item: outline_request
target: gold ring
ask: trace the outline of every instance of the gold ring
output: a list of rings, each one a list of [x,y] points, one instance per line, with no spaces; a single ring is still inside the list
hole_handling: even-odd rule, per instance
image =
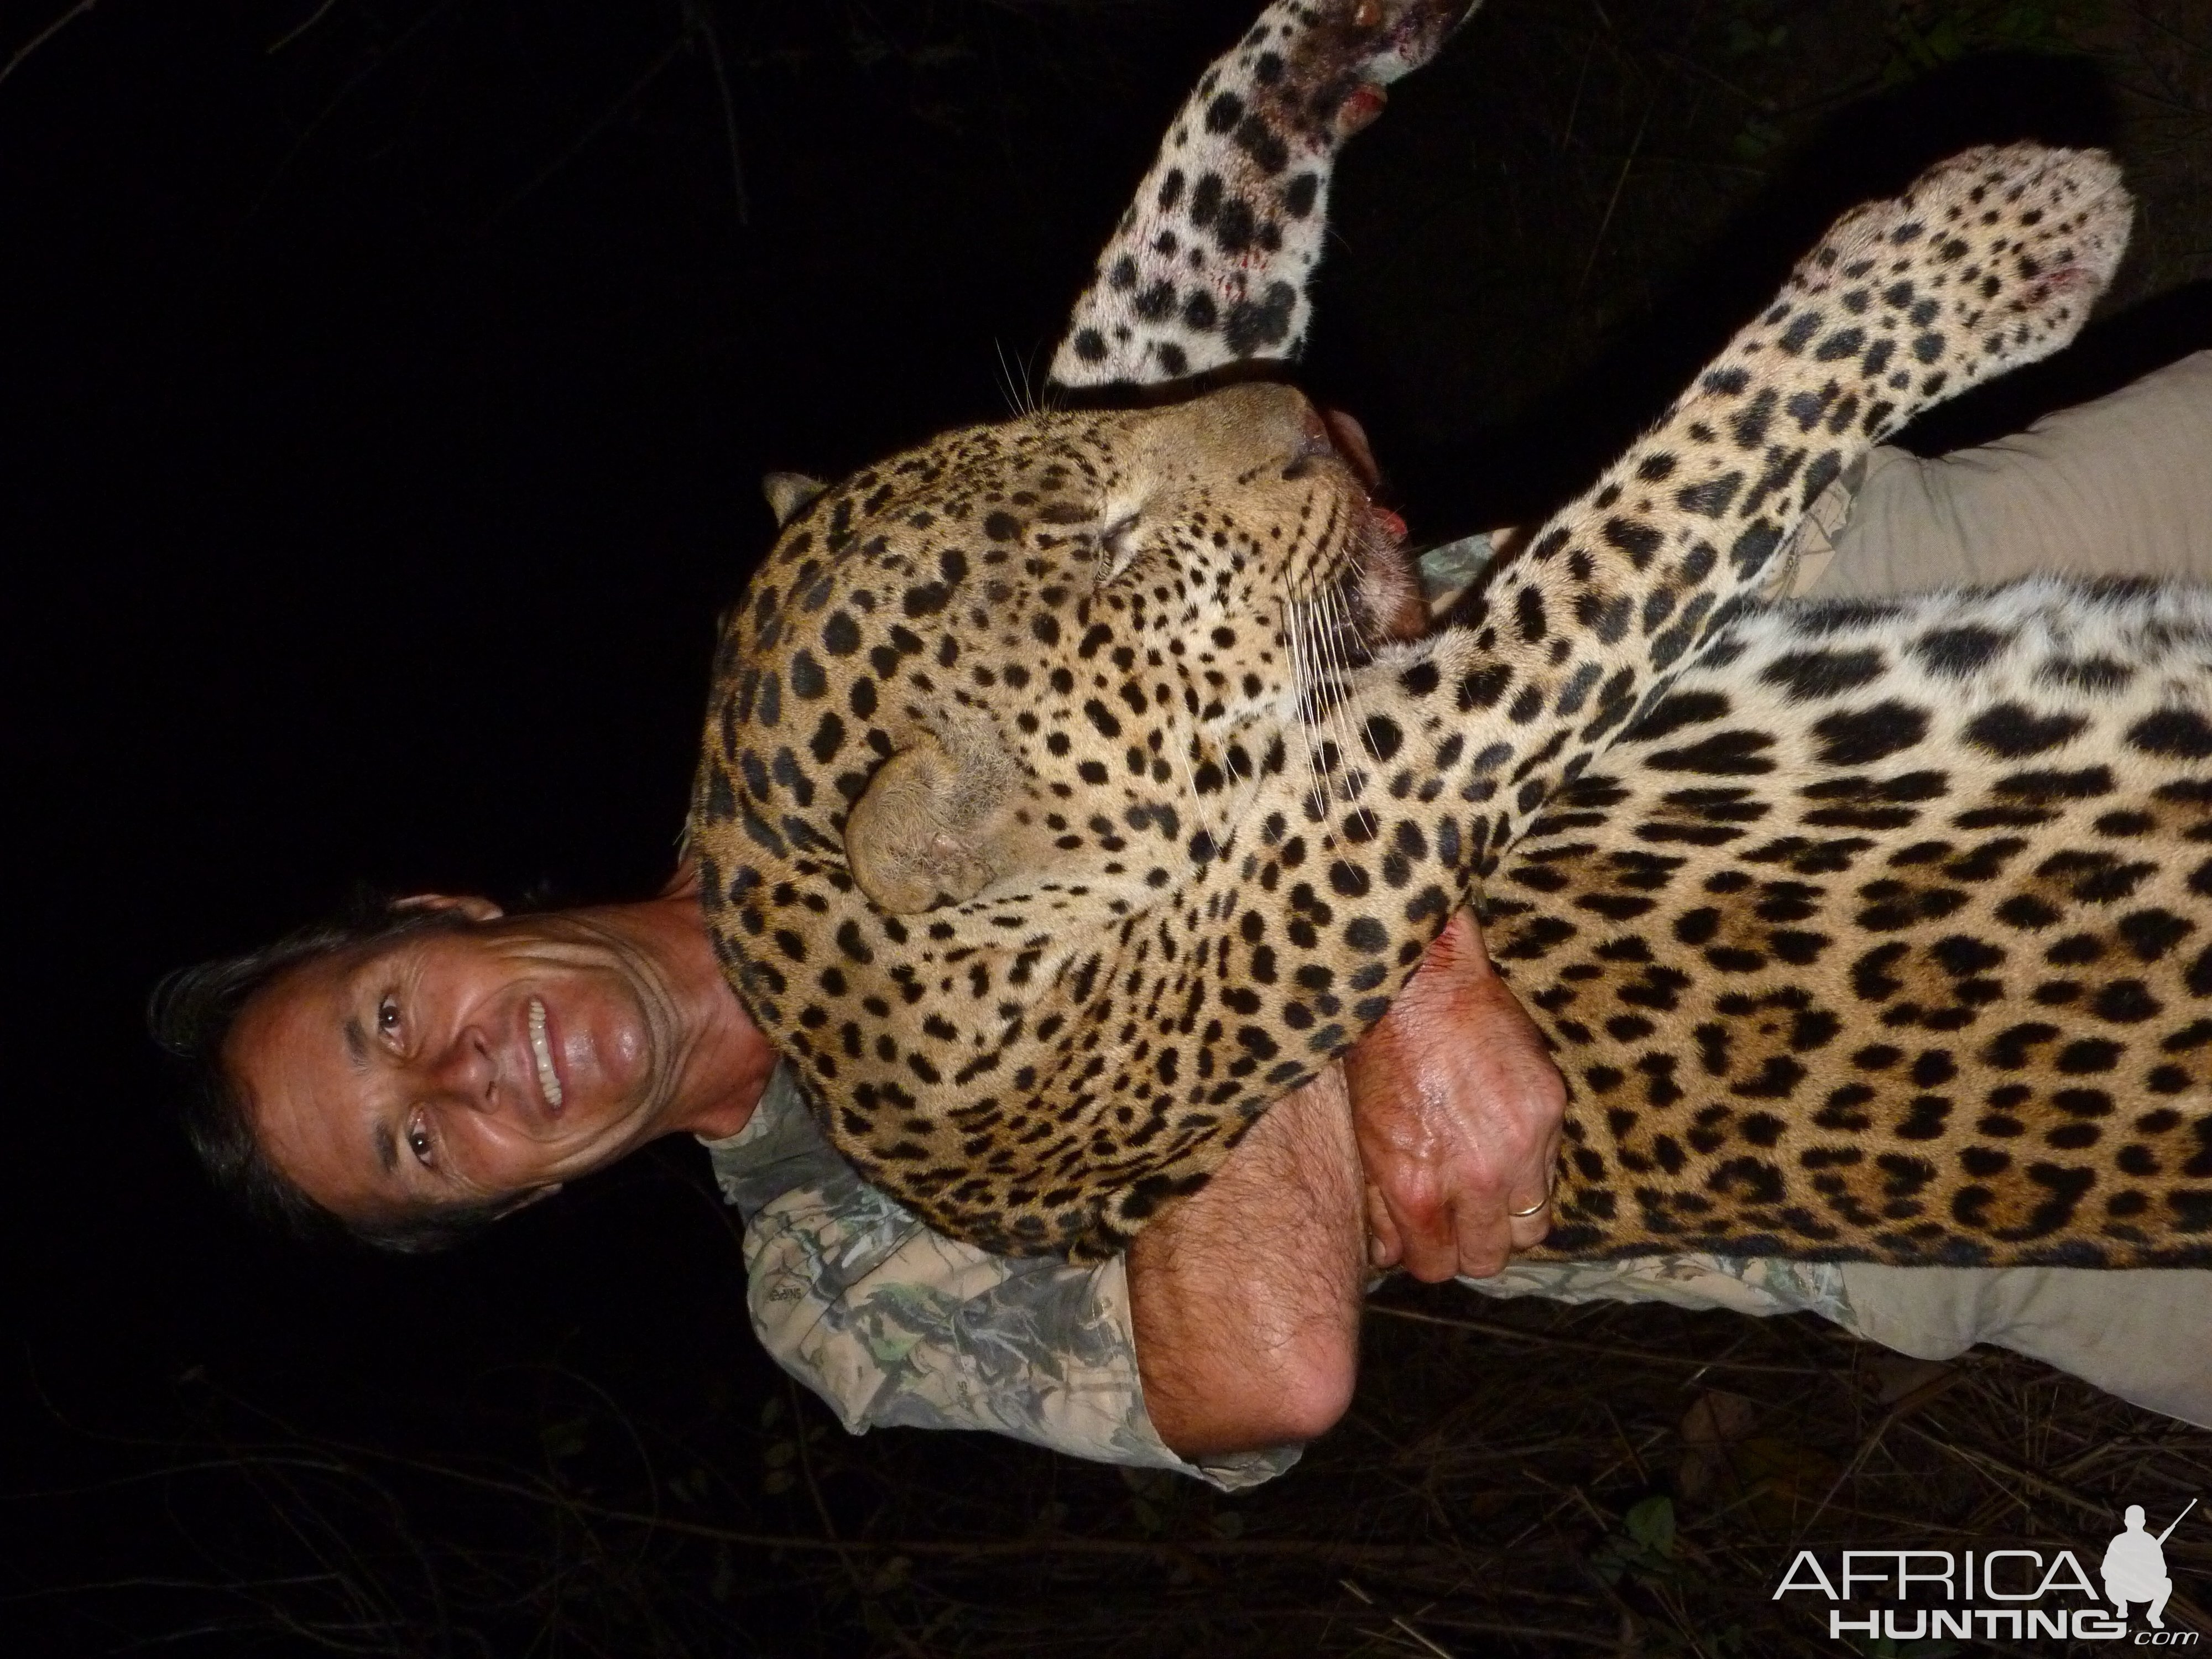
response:
[[[1532,1217],[1544,1210],[1552,1201],[1552,1195],[1548,1192],[1528,1209],[1509,1211],[1509,1216],[1514,1218],[1525,1218]]]

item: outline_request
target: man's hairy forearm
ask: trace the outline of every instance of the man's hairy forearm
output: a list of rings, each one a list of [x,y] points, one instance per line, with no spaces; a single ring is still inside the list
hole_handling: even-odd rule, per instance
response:
[[[1270,1108],[1206,1187],[1151,1223],[1130,1249],[1127,1266],[1139,1363],[1148,1413],[1164,1441],[1184,1457],[1256,1449],[1310,1439],[1331,1426],[1348,1405],[1357,1370],[1358,1320],[1365,1273],[1364,1186],[1342,1075],[1333,1066],[1312,1085]]]

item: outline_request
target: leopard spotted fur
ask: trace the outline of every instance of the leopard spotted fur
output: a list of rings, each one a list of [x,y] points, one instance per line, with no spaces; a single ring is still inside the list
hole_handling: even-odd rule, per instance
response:
[[[1378,1018],[1458,903],[1487,898],[1498,955],[1558,1049],[1573,1096],[1553,1249],[1587,1255],[1683,1244],[1909,1261],[2196,1260],[2207,1216],[2211,1113],[2194,1073],[2193,842],[2205,676],[2181,642],[2151,672],[2152,642],[2185,640],[2187,601],[2108,592],[1967,623],[1928,608],[1741,616],[1743,599],[1811,497],[1919,409],[2069,339],[2119,258],[2129,205],[2102,157],[2015,145],[1946,162],[1899,198],[1848,215],[1657,426],[1444,629],[1414,643],[1377,643],[1378,598],[1403,562],[1310,408],[1283,388],[1248,385],[1158,410],[1045,414],[950,434],[846,479],[794,518],[723,639],[692,816],[708,922],[732,981],[862,1170],[947,1231],[1004,1251],[1110,1250],[1213,1168],[1260,1110],[1332,1060]],[[2077,651],[2069,608],[2108,619],[2107,643]],[[2100,663],[2131,665],[2128,702]]]

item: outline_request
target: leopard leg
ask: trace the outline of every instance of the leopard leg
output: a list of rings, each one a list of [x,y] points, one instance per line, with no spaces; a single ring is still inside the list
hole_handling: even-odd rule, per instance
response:
[[[1900,197],[1848,213],[1794,270],[1771,307],[1736,337],[1659,422],[1579,499],[1555,516],[1442,634],[1390,670],[1417,705],[1423,741],[1406,744],[1397,764],[1429,759],[1457,786],[1447,796],[1484,809],[1464,819],[1476,874],[1486,874],[1555,789],[1577,775],[1744,602],[1812,500],[1850,463],[1923,410],[1998,374],[2056,352],[2077,333],[2124,252],[2132,204],[2105,155],[2019,144],[1972,150],[1932,168]]]
[[[1066,390],[1169,383],[1248,360],[1296,358],[1311,318],[1307,286],[1322,253],[1329,184],[1337,150],[1382,110],[1384,86],[1426,63],[1480,0],[1277,0],[1231,51],[1213,63],[1175,118],[1161,152],[1099,260],[1052,362],[1051,383]]]

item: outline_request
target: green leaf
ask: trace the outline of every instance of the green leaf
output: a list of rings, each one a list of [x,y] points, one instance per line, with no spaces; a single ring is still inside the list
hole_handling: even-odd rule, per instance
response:
[[[1631,1508],[1624,1518],[1626,1531],[1638,1544],[1663,1558],[1673,1557],[1675,1537],[1675,1516],[1670,1498],[1662,1495],[1644,1499]]]

